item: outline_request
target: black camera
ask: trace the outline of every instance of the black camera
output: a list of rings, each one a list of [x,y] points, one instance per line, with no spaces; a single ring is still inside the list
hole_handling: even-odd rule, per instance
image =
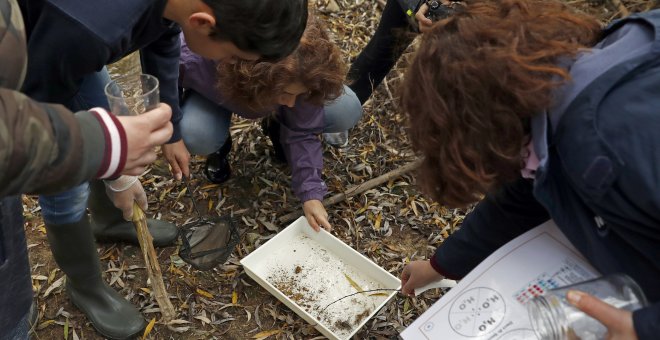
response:
[[[426,12],[426,17],[434,22],[448,17],[452,15],[457,12],[457,7],[460,6],[460,1],[453,1],[446,5],[438,0],[426,0],[426,3],[429,8],[427,14]]]

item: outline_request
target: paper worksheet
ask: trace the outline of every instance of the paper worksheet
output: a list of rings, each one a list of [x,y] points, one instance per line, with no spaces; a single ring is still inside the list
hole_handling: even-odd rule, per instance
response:
[[[594,278],[601,276],[570,243],[552,221],[548,221],[511,241],[492,254],[401,333],[402,339],[433,339],[510,340],[537,339],[532,329],[525,304],[531,298],[543,294],[546,290]]]

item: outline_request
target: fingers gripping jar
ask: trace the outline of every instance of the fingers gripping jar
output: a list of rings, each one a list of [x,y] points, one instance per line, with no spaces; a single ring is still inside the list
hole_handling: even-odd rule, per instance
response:
[[[648,303],[644,294],[635,281],[625,274],[613,274],[592,280],[551,290],[544,295],[531,299],[527,306],[531,323],[538,338],[544,340],[571,340],[576,339],[589,340],[604,339],[607,332],[606,327],[598,321],[578,309],[566,300],[566,293],[570,290],[578,290],[590,294],[603,301],[617,308],[632,311],[642,308]]]

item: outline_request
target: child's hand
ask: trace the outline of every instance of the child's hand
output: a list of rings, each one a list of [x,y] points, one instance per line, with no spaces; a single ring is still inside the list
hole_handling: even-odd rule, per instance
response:
[[[404,295],[410,296],[414,296],[414,292],[416,288],[423,287],[432,282],[438,281],[444,277],[436,271],[431,265],[429,260],[424,261],[420,260],[410,262],[410,263],[405,266],[401,275],[401,282],[402,286],[401,291]]]
[[[176,180],[181,180],[183,176],[189,178],[190,174],[189,168],[190,154],[187,149],[182,139],[178,141],[170,144],[165,144],[161,147],[163,154],[170,164],[172,169],[172,173]]]
[[[317,200],[309,200],[303,203],[303,210],[308,222],[313,229],[318,232],[320,229],[322,227],[328,231],[332,231],[332,228],[328,221],[328,214],[325,209],[321,201]]]

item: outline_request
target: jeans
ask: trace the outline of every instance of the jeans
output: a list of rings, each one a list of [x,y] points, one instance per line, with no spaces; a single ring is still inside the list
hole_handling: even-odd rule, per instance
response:
[[[10,329],[8,333],[6,338],[2,336],[0,339],[15,340],[28,340],[29,336],[28,335],[30,330],[29,317],[30,313],[26,313],[24,317],[20,319],[20,320],[17,324],[14,329]]]
[[[89,187],[87,182],[61,193],[49,195],[39,195],[39,201],[44,221],[48,224],[66,224],[78,222],[86,214],[87,202],[89,194]],[[108,109],[108,103],[104,91],[104,87],[111,80],[105,67],[101,71],[88,75],[83,78],[79,91],[66,106],[74,112],[85,110],[95,107],[102,107]]]
[[[231,122],[232,111],[193,91],[190,92],[182,103],[181,107],[184,114],[180,124],[183,139],[187,148],[192,154],[201,155],[208,155],[221,148],[229,136],[229,129]],[[344,85],[344,94],[325,106],[324,125],[324,133],[330,133],[346,131],[356,125],[360,119],[363,111],[355,93],[348,87]]]
[[[406,15],[397,0],[388,0],[382,13],[380,21],[375,33],[355,61],[353,62],[349,71],[348,78],[353,81],[349,86],[357,95],[361,103],[367,102],[372,93],[374,88],[378,87],[379,85],[395,64],[404,51],[410,44],[413,40],[415,35],[410,32],[410,28],[407,20]]]
[[[30,268],[23,225],[21,195],[0,198],[0,287],[3,287],[0,291],[0,339],[27,339],[27,321],[33,295],[30,274]]]

